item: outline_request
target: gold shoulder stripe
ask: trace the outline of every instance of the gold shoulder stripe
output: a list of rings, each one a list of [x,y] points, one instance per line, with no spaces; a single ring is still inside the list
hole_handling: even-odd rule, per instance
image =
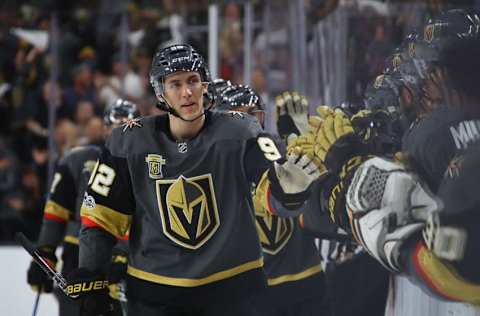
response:
[[[145,280],[152,282],[161,284],[165,284],[173,286],[190,287],[194,287],[203,285],[217,281],[229,278],[247,271],[263,267],[263,258],[261,258],[256,260],[248,262],[230,269],[218,272],[206,277],[193,279],[191,278],[181,278],[169,277],[155,274],[143,271],[135,268],[129,265],[127,271],[127,273],[131,275],[140,279]]]
[[[131,223],[131,215],[126,215],[105,206],[98,204],[93,208],[87,207],[84,205],[82,205],[80,213],[82,218],[85,218],[93,222],[101,227],[113,235],[120,239],[124,238],[130,227]]]
[[[66,208],[57,203],[52,200],[48,200],[44,208],[44,214],[54,215],[52,216],[58,217],[67,221],[69,220],[71,212]]]
[[[284,275],[279,277],[274,278],[270,278],[266,281],[268,281],[268,285],[271,286],[278,285],[282,283],[296,281],[304,279],[318,273],[322,271],[322,269],[320,265],[316,265],[314,266],[309,268],[299,273],[295,274]]]
[[[76,237],[70,235],[66,235],[64,239],[65,242],[76,245],[79,245],[79,239]]]
[[[453,299],[478,305],[480,304],[480,285],[474,284],[466,281],[461,277],[451,268],[440,260],[430,251],[426,247],[422,246],[419,250],[417,247],[417,256],[416,260],[419,268],[421,269],[421,273],[425,275],[429,280],[428,281],[443,295]]]

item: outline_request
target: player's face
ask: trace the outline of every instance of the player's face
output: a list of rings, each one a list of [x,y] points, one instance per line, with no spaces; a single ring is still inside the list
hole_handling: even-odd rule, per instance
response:
[[[207,92],[207,84],[202,81],[199,73],[195,72],[179,71],[166,77],[164,84],[164,96],[169,105],[184,119],[193,119],[203,112],[203,94]]]

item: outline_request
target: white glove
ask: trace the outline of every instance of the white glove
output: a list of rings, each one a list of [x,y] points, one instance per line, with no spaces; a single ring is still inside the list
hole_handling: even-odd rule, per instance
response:
[[[303,192],[307,190],[311,183],[320,177],[321,173],[315,163],[305,155],[300,157],[295,154],[287,155],[287,161],[280,165],[276,161],[274,164],[276,175],[279,183],[284,193],[289,194],[293,194]]]
[[[304,96],[300,96],[297,92],[286,92],[276,97],[276,104],[279,115],[286,115],[290,116],[294,124],[301,134],[305,134],[309,130],[308,126],[308,101]]]
[[[401,267],[398,262],[401,246],[407,238],[424,227],[429,214],[440,207],[436,199],[428,192],[415,175],[407,171],[403,165],[381,158],[372,158],[361,165],[356,172],[347,193],[347,210],[351,223],[352,232],[359,243],[376,259],[388,269],[394,272],[399,272]]]

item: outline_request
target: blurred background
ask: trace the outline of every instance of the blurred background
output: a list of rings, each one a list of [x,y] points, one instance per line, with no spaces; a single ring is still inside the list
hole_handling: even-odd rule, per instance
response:
[[[32,241],[37,239],[41,223],[43,209],[55,162],[65,151],[75,146],[93,143],[102,138],[102,116],[105,106],[121,96],[138,104],[142,116],[158,113],[148,78],[151,59],[157,48],[176,43],[190,43],[207,58],[213,77],[227,79],[236,84],[248,84],[261,95],[266,105],[266,128],[268,132],[276,133],[274,97],[286,90],[295,90],[308,97],[312,113],[318,104],[339,105],[343,102],[362,104],[365,85],[383,70],[386,59],[408,34],[419,27],[426,19],[442,10],[465,7],[480,9],[480,0],[391,0],[238,0],[226,1],[190,0],[29,0],[1,0],[0,8],[0,239],[2,262],[0,266],[2,281],[0,315],[27,315],[34,298],[25,281],[25,275],[30,259],[24,251],[12,246],[14,233],[22,230]],[[49,295],[42,304],[39,315],[53,315],[56,302]],[[425,302],[430,299],[420,292],[414,295]],[[415,311],[409,312],[404,315],[414,315]]]
[[[66,150],[74,146],[95,142],[102,134],[101,116],[105,106],[120,96],[138,104],[142,115],[156,114],[155,101],[148,79],[151,58],[158,47],[181,42],[189,43],[206,56],[214,78],[224,78],[236,83],[249,84],[262,96],[267,106],[267,131],[275,133],[273,98],[280,92],[293,89],[309,97],[311,109],[320,104],[338,105],[342,102],[362,103],[365,85],[384,68],[385,59],[409,32],[439,10],[451,7],[480,7],[480,1],[440,1],[309,0],[219,1],[195,0],[84,0],[80,1],[2,0],[0,7],[0,243],[12,243],[14,231],[22,231],[35,241],[40,226],[44,201],[55,161]]]

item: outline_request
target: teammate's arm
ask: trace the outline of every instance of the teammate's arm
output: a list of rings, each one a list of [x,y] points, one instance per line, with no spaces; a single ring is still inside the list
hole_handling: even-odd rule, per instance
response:
[[[123,239],[130,227],[132,213],[134,209],[134,197],[132,191],[130,176],[126,158],[117,157],[110,154],[109,150],[104,150],[91,175],[81,210],[81,216],[82,228],[80,234],[80,251],[79,266],[91,270],[105,269],[108,265],[111,259],[111,250],[117,239]]]

